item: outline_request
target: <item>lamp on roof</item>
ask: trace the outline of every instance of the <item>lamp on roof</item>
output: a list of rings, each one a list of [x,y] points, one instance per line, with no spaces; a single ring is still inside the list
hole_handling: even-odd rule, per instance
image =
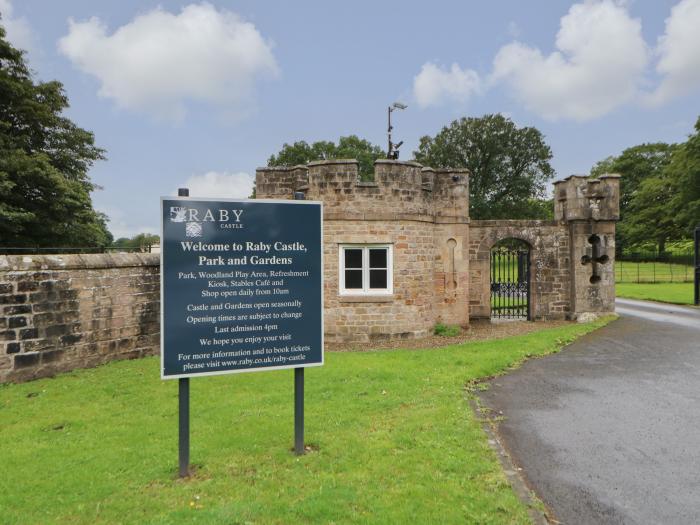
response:
[[[395,144],[392,142],[392,138],[391,134],[393,127],[391,123],[391,113],[395,110],[405,110],[408,106],[400,102],[395,102],[390,106],[388,108],[388,146],[387,159],[398,160],[399,156],[399,149],[403,142],[403,140]]]

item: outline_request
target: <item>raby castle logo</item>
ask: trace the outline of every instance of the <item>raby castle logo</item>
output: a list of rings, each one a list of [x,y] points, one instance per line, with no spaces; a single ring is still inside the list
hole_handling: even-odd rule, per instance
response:
[[[221,229],[243,229],[243,224],[241,220],[244,209],[206,209],[206,211],[182,206],[174,206],[170,208],[170,221],[176,223],[185,223],[185,236],[191,238],[203,237],[204,223],[217,223]]]

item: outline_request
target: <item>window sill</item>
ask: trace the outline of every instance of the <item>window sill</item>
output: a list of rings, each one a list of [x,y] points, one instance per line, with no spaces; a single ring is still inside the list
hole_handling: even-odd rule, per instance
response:
[[[340,303],[387,303],[395,301],[395,297],[393,294],[375,295],[339,295],[338,298]]]

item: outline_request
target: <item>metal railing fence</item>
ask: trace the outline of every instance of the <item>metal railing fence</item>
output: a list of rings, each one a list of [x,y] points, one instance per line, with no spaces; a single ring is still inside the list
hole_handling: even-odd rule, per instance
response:
[[[615,278],[617,283],[670,283],[677,282],[682,283],[693,282],[694,275],[692,250],[687,252],[658,254],[650,252],[636,252],[619,255],[615,262]]]

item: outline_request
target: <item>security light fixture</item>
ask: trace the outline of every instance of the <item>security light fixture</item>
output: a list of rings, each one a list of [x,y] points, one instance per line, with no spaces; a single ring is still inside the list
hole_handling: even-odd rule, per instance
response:
[[[388,108],[388,147],[387,158],[389,159],[398,160],[399,156],[399,149],[403,142],[401,141],[395,145],[392,141],[391,134],[393,127],[391,124],[391,114],[395,109],[404,110],[409,106],[400,102],[395,102],[390,106]]]

